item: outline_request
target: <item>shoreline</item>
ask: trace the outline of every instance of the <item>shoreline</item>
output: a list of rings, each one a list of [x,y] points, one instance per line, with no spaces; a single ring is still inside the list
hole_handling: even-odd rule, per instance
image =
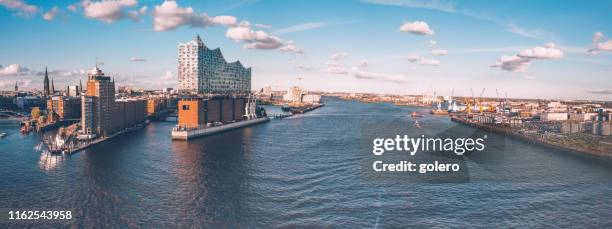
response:
[[[451,121],[459,123],[468,126],[491,132],[508,136],[529,143],[535,144],[546,147],[550,148],[564,151],[585,156],[596,157],[596,158],[612,160],[612,152],[608,153],[585,148],[578,147],[567,145],[561,144],[544,139],[517,133],[509,129],[504,128],[495,126],[469,122],[463,119],[450,115]]]

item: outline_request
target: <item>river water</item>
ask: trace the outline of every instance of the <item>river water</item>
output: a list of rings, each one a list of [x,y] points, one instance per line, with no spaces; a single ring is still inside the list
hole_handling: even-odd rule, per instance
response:
[[[424,116],[416,126],[409,114],[413,111],[427,113],[426,109],[325,98],[326,106],[309,113],[187,142],[171,140],[169,134],[174,122],[155,122],[144,128],[70,156],[50,156],[35,149],[41,138],[35,134],[20,135],[17,126],[1,124],[0,131],[9,135],[0,141],[0,208],[51,208],[71,209],[75,218],[71,226],[91,228],[131,227],[136,228],[172,228],[179,227],[236,228],[305,227],[378,228],[419,226],[488,227],[612,227],[612,162],[590,158],[509,139],[497,151],[504,159],[492,166],[468,160],[462,165],[470,168],[469,179],[461,182],[412,182],[400,179],[380,183],[364,179],[363,155],[360,143],[364,126],[380,123],[392,123],[422,132],[452,129],[470,134],[474,129],[450,121],[448,117]],[[24,225],[4,225],[17,228]]]

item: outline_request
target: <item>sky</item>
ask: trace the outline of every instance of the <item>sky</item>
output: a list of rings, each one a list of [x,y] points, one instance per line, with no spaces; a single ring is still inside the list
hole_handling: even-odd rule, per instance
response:
[[[86,72],[98,63],[106,74],[115,76],[117,84],[149,89],[177,86],[177,45],[200,35],[208,48],[220,48],[227,61],[239,61],[252,69],[252,89],[270,86],[280,91],[296,84],[309,90],[398,94],[418,94],[435,92],[440,95],[470,96],[472,91],[478,94],[485,88],[484,97],[502,96],[527,98],[612,100],[612,12],[612,1],[475,1],[359,0],[296,0],[156,1],[152,0],[76,1],[0,0],[0,90],[12,90],[16,82],[23,89],[42,88],[43,73],[46,65],[57,89],[86,80]]]

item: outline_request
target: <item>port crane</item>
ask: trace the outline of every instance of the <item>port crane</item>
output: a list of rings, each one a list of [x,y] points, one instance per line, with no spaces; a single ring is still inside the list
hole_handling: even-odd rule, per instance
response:
[[[471,113],[472,111],[472,104],[469,99],[466,99],[467,111],[467,113]],[[471,97],[474,101],[474,105],[475,103],[475,98],[474,93],[472,88],[470,88]]]
[[[487,88],[483,88],[478,98],[478,103],[479,113],[483,113],[482,98],[484,93],[486,89]]]

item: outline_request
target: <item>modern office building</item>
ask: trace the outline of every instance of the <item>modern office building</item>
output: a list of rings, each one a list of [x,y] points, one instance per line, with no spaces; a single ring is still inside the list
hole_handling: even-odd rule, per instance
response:
[[[213,49],[206,47],[198,34],[193,40],[186,43],[180,43],[178,46],[178,90],[183,93],[232,94],[246,94],[250,93],[251,87],[251,68],[246,68],[238,61],[228,63],[223,56],[219,48]]]
[[[82,111],[83,115],[82,120],[83,133],[87,133],[87,127],[92,127],[91,129],[94,133],[103,135],[109,133],[111,129],[112,113],[115,103],[115,87],[114,83],[109,76],[106,76],[97,66],[88,73],[87,91],[84,97],[91,97],[94,99],[83,98],[83,109],[86,107],[92,109],[93,107],[93,126],[87,126],[86,123],[91,123],[91,121],[86,119],[86,115],[87,111]],[[93,104],[86,104],[86,102],[93,102]]]

